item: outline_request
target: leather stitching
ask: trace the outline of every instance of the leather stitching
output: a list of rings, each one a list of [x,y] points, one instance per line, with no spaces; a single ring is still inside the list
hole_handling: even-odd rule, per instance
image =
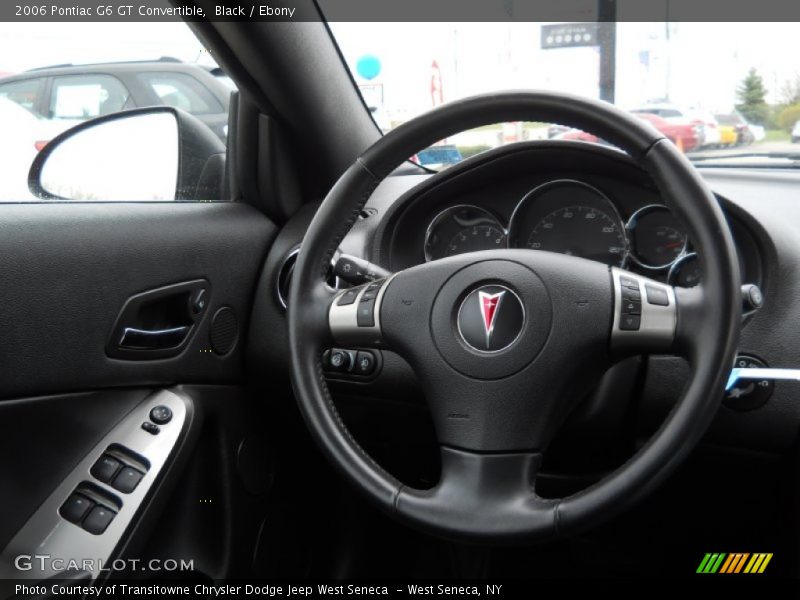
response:
[[[331,243],[323,256],[321,267],[321,274],[324,280],[327,278],[331,260],[336,249],[355,223],[361,210],[367,202],[379,184],[381,180],[377,179],[359,156],[355,163],[362,167],[372,180],[359,199],[349,217],[333,238]]]
[[[359,455],[369,463],[378,473],[398,487],[399,482],[371,457],[360,445],[355,439],[343,421],[340,414],[335,405],[326,382],[322,364],[322,352],[315,356],[315,367],[319,383],[329,410],[342,434]],[[331,243],[324,255],[321,266],[321,276],[326,279],[330,266],[330,262],[336,249],[354,224],[361,210],[381,181],[373,174],[360,157],[355,162],[368,174],[372,181],[367,186],[356,204],[349,217],[333,238]],[[392,502],[392,506],[394,506],[398,492],[396,488]]]
[[[339,412],[336,408],[326,382],[322,366],[321,354],[316,357],[315,364],[318,380],[320,383],[323,394],[329,409],[335,420],[340,430],[345,436],[347,440],[359,454],[363,458],[382,475],[395,483],[397,480],[380,465],[360,446],[344,423]]]

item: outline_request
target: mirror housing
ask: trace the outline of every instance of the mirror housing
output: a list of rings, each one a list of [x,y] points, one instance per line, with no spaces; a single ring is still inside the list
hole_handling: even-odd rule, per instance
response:
[[[33,161],[28,178],[29,190],[42,200],[174,201],[222,200],[225,176],[226,148],[213,131],[197,118],[180,109],[163,106],[122,111],[86,121],[62,133],[47,144]]]

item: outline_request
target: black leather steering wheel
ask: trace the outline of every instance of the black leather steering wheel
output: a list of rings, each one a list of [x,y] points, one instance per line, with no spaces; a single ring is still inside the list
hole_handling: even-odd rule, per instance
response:
[[[510,92],[475,97],[440,107],[389,132],[357,159],[332,188],[309,227],[294,269],[288,315],[292,378],[297,401],[314,438],[333,465],[382,509],[424,530],[451,537],[488,541],[538,541],[576,532],[627,509],[662,482],[685,457],[705,431],[719,405],[736,350],[741,316],[739,269],[733,241],[719,204],[689,162],[670,142],[648,124],[608,104],[557,93]],[[669,207],[685,224],[702,261],[702,285],[691,289],[673,288],[628,272],[581,258],[532,250],[496,250],[460,255],[413,267],[369,286],[335,294],[324,284],[332,256],[379,182],[418,150],[458,132],[487,124],[522,120],[559,123],[591,132],[624,150],[649,173]],[[686,357],[691,373],[680,399],[656,434],[636,455],[604,479],[575,495],[556,500],[537,497],[533,488],[543,454],[559,425],[615,359],[630,353],[670,353]],[[439,484],[426,491],[404,486],[363,451],[340,419],[322,374],[321,355],[331,346],[388,348],[400,354],[415,370],[430,410],[441,449],[442,469]]]

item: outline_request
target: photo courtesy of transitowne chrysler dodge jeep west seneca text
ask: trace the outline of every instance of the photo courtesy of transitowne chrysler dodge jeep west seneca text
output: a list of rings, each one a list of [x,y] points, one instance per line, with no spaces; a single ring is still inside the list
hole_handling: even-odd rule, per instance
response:
[[[743,6],[748,22],[715,22],[704,13],[712,4],[581,0],[579,9],[515,2],[403,4],[354,0],[303,0],[282,4],[147,1],[99,6],[74,1],[85,13],[0,6],[0,447],[0,595],[326,596],[513,596],[532,591],[595,590],[600,578],[620,589],[750,587],[775,598],[795,594],[799,561],[800,289],[799,39],[795,4]],[[719,2],[714,20],[731,13]]]

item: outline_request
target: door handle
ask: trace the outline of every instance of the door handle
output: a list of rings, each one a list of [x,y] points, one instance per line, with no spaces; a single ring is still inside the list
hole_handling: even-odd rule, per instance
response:
[[[138,350],[156,350],[172,348],[180,345],[184,340],[190,329],[189,325],[170,328],[153,330],[148,330],[129,327],[124,328],[119,344],[119,348]]]
[[[178,355],[187,347],[209,309],[211,286],[206,279],[196,279],[149,290],[136,294],[128,298],[117,317],[104,350],[109,357],[130,360],[155,360]]]

